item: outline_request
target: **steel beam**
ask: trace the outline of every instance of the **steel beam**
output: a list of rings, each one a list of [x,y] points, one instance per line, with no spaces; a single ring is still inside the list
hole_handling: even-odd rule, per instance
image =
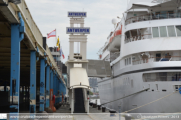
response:
[[[49,102],[50,88],[50,66],[47,66],[46,69],[46,108],[49,108]]]
[[[10,85],[10,89],[11,87],[10,94],[10,113],[19,113],[19,100],[20,78],[20,46],[21,48],[20,43],[24,38],[24,34],[25,30],[23,18],[21,16],[20,11],[18,14],[20,20],[20,24],[11,24],[11,68]],[[12,119],[10,116],[10,120]],[[14,119],[12,120],[16,120],[18,119]],[[10,115],[11,117],[11,114]]]
[[[35,113],[36,111],[36,51],[31,51],[30,56],[30,113]]]
[[[45,60],[46,59],[42,58],[40,60],[40,106],[39,111],[42,112],[44,111],[44,107],[45,97]]]

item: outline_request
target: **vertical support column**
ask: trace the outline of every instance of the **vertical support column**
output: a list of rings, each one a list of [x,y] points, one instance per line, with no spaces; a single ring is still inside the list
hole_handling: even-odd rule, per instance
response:
[[[72,60],[74,59],[74,42],[70,41],[69,52],[70,50],[69,54],[70,52],[69,59]]]
[[[24,104],[24,93],[25,89],[24,91],[24,86],[22,86],[22,92],[23,102]]]
[[[61,97],[60,84],[60,79],[58,77],[58,87],[59,95],[58,104],[60,101]]]
[[[4,85],[4,92],[7,92],[7,82],[5,80]]]
[[[53,84],[54,78],[53,80],[54,76],[53,70],[51,70],[50,81],[50,107],[53,111],[54,104],[53,103]]]
[[[20,20],[20,24],[11,24],[11,66],[10,87],[10,113],[19,113],[19,101],[20,79],[20,46],[21,48],[20,44],[21,42],[24,38],[25,27],[24,26],[24,22],[21,16],[20,11],[18,14]],[[12,119],[10,116],[10,120]],[[11,114],[10,115],[11,117]]]
[[[71,110],[72,115],[74,111],[74,89],[72,87],[72,97],[71,106],[72,104]]]
[[[40,106],[39,111],[42,112],[44,111],[44,107],[45,97],[45,60],[46,59],[42,58],[40,60]]]
[[[46,69],[46,108],[49,108],[49,101],[50,87],[50,66],[47,66]]]
[[[31,51],[30,56],[30,113],[36,113],[36,51]]]
[[[54,81],[53,79],[54,83],[53,81],[53,86],[54,90],[53,88],[53,93],[55,96],[55,101],[54,105],[56,102],[56,73],[54,76]]]
[[[87,58],[87,54],[86,56],[87,50],[87,41],[83,42],[82,43],[82,60],[86,60]]]

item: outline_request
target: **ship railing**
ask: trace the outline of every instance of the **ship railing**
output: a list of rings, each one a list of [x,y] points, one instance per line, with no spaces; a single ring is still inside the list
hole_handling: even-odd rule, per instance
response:
[[[139,16],[128,18],[125,22],[126,25],[133,23],[145,21],[155,20],[164,19],[177,18],[181,18],[181,13],[166,13],[164,14],[147,14]]]
[[[152,38],[152,34],[142,34],[144,35],[139,35],[127,38],[125,38],[125,43],[127,43],[139,40],[149,39]]]
[[[116,59],[120,56],[120,52],[116,52],[114,53],[110,53],[110,62],[114,61]]]
[[[181,61],[181,56],[172,56],[170,57],[153,57],[146,59],[147,58],[143,59],[135,60],[132,61],[132,65],[136,65],[141,64],[153,62],[160,62],[169,61],[167,62],[172,61]]]

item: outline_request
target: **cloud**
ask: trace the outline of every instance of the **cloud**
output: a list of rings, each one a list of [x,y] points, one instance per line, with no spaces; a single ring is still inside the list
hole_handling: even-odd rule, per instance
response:
[[[104,44],[107,40],[107,37],[111,31],[112,30],[114,29],[112,24],[111,21],[112,19],[117,17],[118,16],[122,17],[122,13],[125,11],[127,4],[127,0],[26,0],[26,2],[31,13],[34,19],[42,34],[45,36],[50,32],[55,29],[57,29],[57,34],[60,38],[62,48],[66,58],[64,62],[67,60],[69,52],[69,36],[66,32],[66,27],[70,27],[69,19],[67,16],[67,12],[70,11],[86,11],[88,15],[86,19],[85,20],[85,27],[90,27],[91,29],[91,33],[88,37],[87,54],[88,59],[97,59],[98,57],[97,53],[98,51]],[[56,46],[56,42],[55,38],[51,38],[49,39],[48,40],[48,46],[51,47]]]

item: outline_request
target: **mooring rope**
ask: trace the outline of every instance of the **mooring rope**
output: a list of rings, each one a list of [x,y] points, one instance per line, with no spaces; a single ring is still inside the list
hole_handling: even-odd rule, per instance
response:
[[[122,113],[127,113],[140,108],[148,105],[163,99],[168,97],[180,91],[176,91],[172,93],[158,99],[146,104],[140,106],[129,110]]]

